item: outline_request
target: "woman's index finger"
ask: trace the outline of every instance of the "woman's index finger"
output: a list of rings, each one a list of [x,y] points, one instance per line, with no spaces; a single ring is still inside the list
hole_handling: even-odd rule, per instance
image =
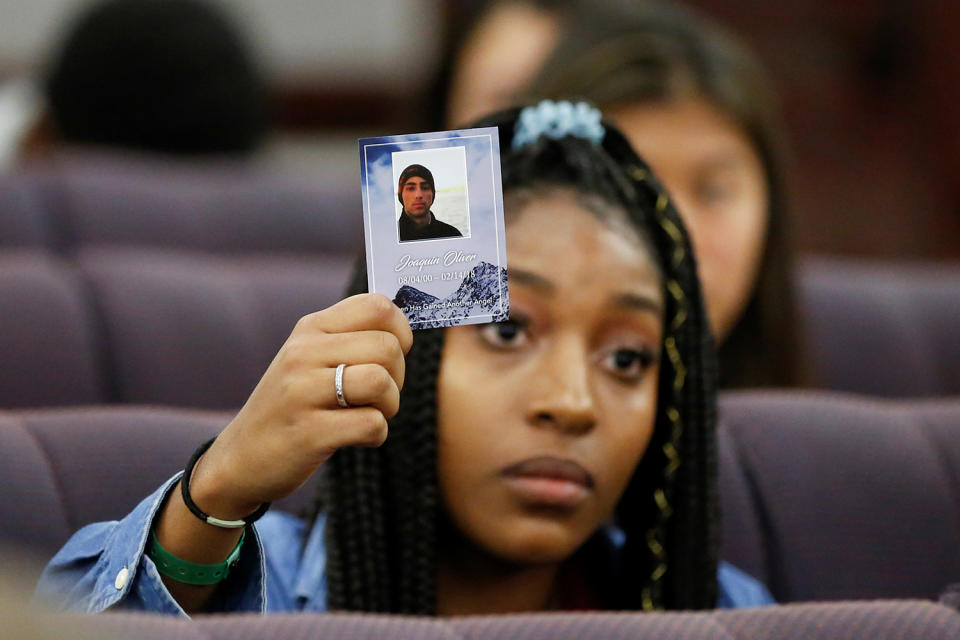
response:
[[[413,344],[413,335],[408,320],[401,310],[386,296],[368,293],[351,296],[326,309],[317,312],[310,317],[315,326],[327,333],[344,333],[357,331],[378,330],[389,332],[396,336],[404,353],[408,353]]]

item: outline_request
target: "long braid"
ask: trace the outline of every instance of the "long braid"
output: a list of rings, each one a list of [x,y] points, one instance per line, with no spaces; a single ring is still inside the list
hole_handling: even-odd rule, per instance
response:
[[[330,608],[370,611],[389,611],[389,577],[382,574],[381,569],[388,559],[380,483],[381,475],[377,465],[372,465],[360,449],[345,449],[338,452],[330,462],[327,536],[329,549],[337,551],[328,554],[328,578],[331,584],[343,585],[343,589],[330,589],[329,600]]]
[[[382,475],[378,465],[360,449],[344,449],[337,452],[326,466],[327,471],[324,502],[327,510],[328,582],[341,588],[331,588],[327,598],[330,608],[370,611],[389,611],[390,576],[382,575],[381,568],[389,558],[386,543],[382,489]],[[363,276],[357,269],[351,287]]]
[[[635,474],[633,497],[647,501],[647,529],[644,536],[632,536],[647,547],[647,578],[640,590],[642,609],[679,609],[712,608],[716,601],[717,532],[718,528],[716,485],[715,403],[716,363],[692,251],[679,217],[663,187],[619,134],[610,131],[604,145],[626,168],[626,172],[635,185],[641,211],[652,211],[655,224],[648,226],[664,270],[666,307],[664,346],[659,385],[657,436],[642,461],[643,472]],[[633,501],[621,500],[621,514]],[[643,518],[633,518],[631,524],[638,525]]]
[[[682,222],[663,188],[619,132],[608,126],[602,150],[580,139],[540,140],[529,148],[502,156],[505,194],[538,186],[570,187],[624,208],[632,224],[653,244],[663,274],[666,309],[655,429],[647,450],[617,507],[617,521],[627,537],[619,564],[622,570],[604,606],[631,609],[702,609],[716,604],[717,532],[715,409],[716,365],[693,255]],[[329,608],[416,614],[435,614],[438,535],[441,505],[437,475],[436,388],[444,330],[418,331],[407,359],[407,373],[398,414],[391,420],[388,440],[380,449],[344,449],[332,457],[322,504],[327,511],[328,599]],[[500,126],[501,140],[511,140],[515,111],[496,116],[479,126]],[[354,276],[349,293],[366,291],[366,274],[361,263]]]
[[[330,473],[326,488],[328,517],[326,539],[328,558],[328,603],[331,609],[388,612],[428,615],[435,612],[436,530],[440,502],[436,470],[436,383],[443,340],[442,330],[417,331],[413,347],[407,356],[406,379],[399,413],[390,421],[388,441],[379,449],[345,449],[337,452],[329,461]],[[366,290],[366,273],[360,263],[349,286],[351,294]]]
[[[440,502],[437,475],[436,408],[436,384],[444,335],[442,330],[427,330],[416,333],[413,348],[409,354],[403,404],[399,413],[391,422],[391,437],[400,436],[386,452],[392,475],[392,502],[399,507],[396,521],[398,577],[395,612],[424,615],[433,614],[436,608],[435,582],[437,545],[436,534]]]

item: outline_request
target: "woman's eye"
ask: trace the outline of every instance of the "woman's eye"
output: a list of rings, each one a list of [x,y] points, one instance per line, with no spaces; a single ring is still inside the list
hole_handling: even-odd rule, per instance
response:
[[[528,340],[528,336],[525,326],[520,322],[513,320],[507,320],[505,321],[481,325],[479,329],[481,335],[485,341],[494,346],[502,348],[515,348],[524,344]]]
[[[654,355],[648,350],[642,349],[620,348],[609,353],[604,359],[604,365],[613,374],[626,381],[637,381],[642,378],[644,374],[654,361]]]

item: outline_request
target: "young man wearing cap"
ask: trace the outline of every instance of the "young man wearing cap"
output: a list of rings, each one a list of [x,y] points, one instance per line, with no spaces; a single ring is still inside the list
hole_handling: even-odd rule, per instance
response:
[[[431,171],[422,165],[414,164],[404,169],[400,176],[398,186],[398,198],[403,208],[398,224],[400,242],[428,239],[463,236],[457,228],[436,219],[431,209],[435,196],[434,178]]]

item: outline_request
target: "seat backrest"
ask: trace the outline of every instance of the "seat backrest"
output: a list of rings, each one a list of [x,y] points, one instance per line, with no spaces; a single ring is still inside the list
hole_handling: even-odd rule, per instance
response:
[[[765,582],[780,602],[873,598],[936,597],[960,575],[960,401],[895,403],[826,395],[740,393],[723,397],[721,438],[720,495],[725,514],[722,557]],[[17,545],[49,557],[73,531],[89,522],[119,518],[169,476],[182,469],[192,449],[226,425],[231,414],[193,410],[132,407],[0,411],[0,542]],[[309,485],[275,507],[297,513],[309,505],[316,490],[316,475]]]
[[[176,160],[130,153],[75,150],[58,154],[47,163],[22,171],[10,180],[0,181],[0,237],[7,226],[18,234],[17,244],[54,246],[63,249],[102,244],[199,250],[228,253],[293,253],[309,255],[328,253],[359,253],[362,248],[362,209],[360,195],[348,171],[307,178],[282,172],[257,163]],[[9,213],[4,213],[4,202],[10,200]]]
[[[249,615],[219,615],[199,617],[196,621],[181,620],[168,616],[149,616],[119,613],[108,616],[65,617],[76,631],[105,633],[107,637],[174,638],[205,640],[254,640],[278,638],[376,640],[384,638],[419,640],[480,640],[506,638],[521,640],[580,640],[584,638],[643,639],[683,638],[689,640],[838,640],[900,640],[904,638],[922,638],[926,640],[955,640],[960,634],[960,614],[939,604],[914,601],[884,601],[868,603],[830,603],[707,612],[655,613],[564,613],[436,618],[348,613],[319,614]]]
[[[0,408],[96,403],[103,400],[105,383],[101,366],[99,332],[86,290],[74,267],[43,252],[23,251],[0,251]]]
[[[815,384],[819,387],[889,397],[960,395],[960,264],[904,264],[813,258],[804,261],[799,272],[799,291],[807,348]]]
[[[86,250],[79,253],[78,261],[94,293],[103,322],[117,401],[132,403],[149,403],[208,408],[235,408],[242,405],[300,317],[333,304],[341,299],[354,259],[337,255],[313,258],[229,257],[166,251],[127,249]]]
[[[42,198],[42,190],[37,176],[15,172],[0,173],[0,249],[53,249],[56,245],[56,234]]]
[[[0,547],[15,548],[35,557],[50,558],[78,528],[93,522],[120,519],[162,483],[184,467],[194,449],[201,443],[217,434],[232,419],[230,413],[168,408],[123,406],[95,407],[0,412],[0,519]],[[273,507],[298,513],[312,503],[317,481],[312,479],[304,488]]]
[[[720,406],[720,494],[724,513],[721,556],[765,582],[779,602],[858,598],[935,598],[950,583],[960,582],[960,400],[894,401],[824,393],[740,392],[723,394]]]
[[[96,408],[92,407],[0,412],[0,484],[4,489],[0,494],[0,540],[50,556],[80,527],[95,521],[119,519],[162,482],[184,466],[194,448],[219,431],[230,420],[227,415],[204,412],[134,407]]]

